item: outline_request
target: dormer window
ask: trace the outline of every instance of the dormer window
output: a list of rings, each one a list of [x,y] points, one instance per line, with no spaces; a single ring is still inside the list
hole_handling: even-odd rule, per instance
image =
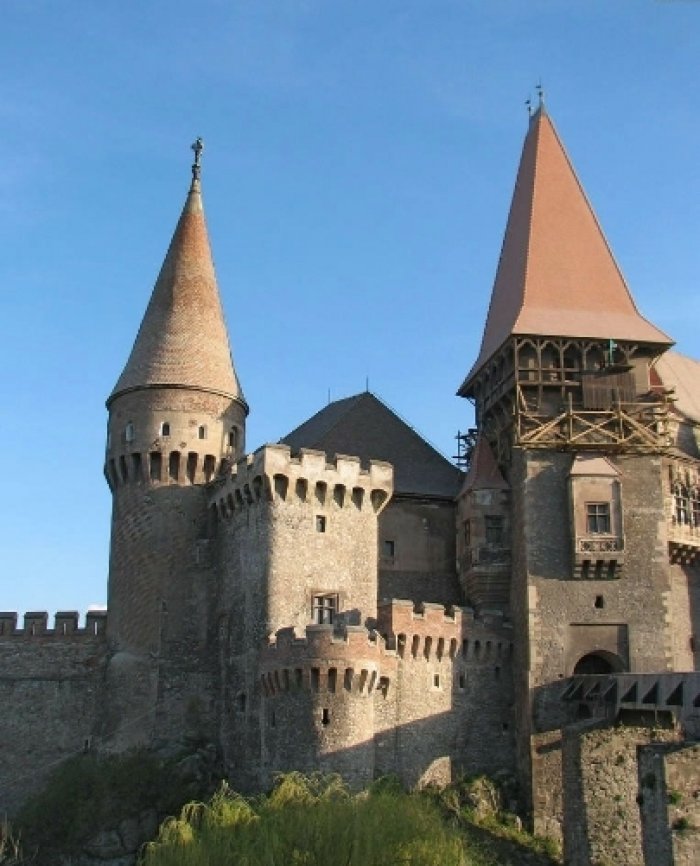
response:
[[[133,443],[135,436],[135,430],[133,422],[128,422],[125,427],[124,432],[124,438],[126,443]]]
[[[171,433],[171,427],[169,422],[162,422],[160,431],[160,435],[164,437],[169,437]]]

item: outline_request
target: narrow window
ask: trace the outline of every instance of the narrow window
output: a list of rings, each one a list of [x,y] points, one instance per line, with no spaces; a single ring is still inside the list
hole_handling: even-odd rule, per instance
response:
[[[171,426],[169,422],[162,422],[160,431],[160,435],[164,437],[169,437],[171,433]]]
[[[700,487],[696,486],[690,489],[691,525],[697,528],[700,527]]]
[[[326,517],[323,515],[316,515],[315,520],[315,527],[317,532],[322,533],[326,533]]]
[[[471,524],[470,520],[465,520],[463,524],[463,536],[464,546],[467,548],[471,547]]]
[[[247,702],[245,693],[240,693],[237,699],[238,711],[242,713],[246,712],[246,704]]]
[[[433,677],[433,687],[435,688],[439,688],[440,686],[440,675],[438,674],[434,674]]]
[[[460,672],[458,679],[458,685],[460,690],[464,690],[466,682],[465,674],[461,673]]]
[[[130,443],[134,441],[135,435],[135,428],[133,422],[128,422],[125,427],[124,434],[124,438],[126,443]]]
[[[228,433],[227,441],[228,447],[234,450],[237,448],[238,442],[238,431],[236,427],[231,427]]]
[[[487,515],[485,518],[485,535],[486,543],[495,546],[502,546],[503,540],[504,518],[500,515]]]
[[[207,430],[206,426],[202,425],[201,424],[198,428],[198,439],[203,440],[207,438]]]
[[[605,604],[603,595],[596,595],[595,597],[594,606],[599,609],[600,609],[604,608]]]
[[[686,525],[690,523],[690,500],[688,488],[684,484],[676,483],[673,490],[674,496],[675,512],[674,516],[677,524]]]
[[[610,518],[610,503],[607,502],[599,503],[586,503],[587,525],[587,532],[590,534],[609,534],[611,525]]]
[[[312,601],[312,621],[316,624],[333,624],[338,608],[338,594],[325,594],[323,595],[314,595]]]
[[[328,708],[323,708],[321,722],[323,726],[327,726],[330,722],[330,712]]]
[[[383,540],[383,553],[384,557],[388,558],[393,559],[395,555],[395,540]]]

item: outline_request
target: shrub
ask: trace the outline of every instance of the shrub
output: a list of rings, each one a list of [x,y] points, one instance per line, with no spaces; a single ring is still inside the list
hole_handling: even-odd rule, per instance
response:
[[[469,858],[465,843],[457,830],[446,825],[437,807],[423,796],[396,791],[392,785],[382,785],[358,795],[352,795],[338,777],[304,776],[294,773],[279,778],[271,795],[248,801],[224,788],[207,804],[193,804],[184,808],[179,817],[165,822],[157,840],[146,847],[143,866],[228,866],[232,863],[260,866],[271,863],[284,863],[299,866],[383,866],[388,863],[399,863],[411,866],[486,866],[475,851]]]

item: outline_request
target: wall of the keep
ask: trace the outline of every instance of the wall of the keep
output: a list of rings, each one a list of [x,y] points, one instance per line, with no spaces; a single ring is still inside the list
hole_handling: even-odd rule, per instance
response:
[[[395,495],[379,517],[378,532],[379,550],[378,596],[379,600],[394,598],[410,599],[415,602],[426,601],[447,605],[460,603],[462,596],[456,571],[455,518],[455,502],[450,500]],[[388,551],[387,542],[393,542],[393,555]]]

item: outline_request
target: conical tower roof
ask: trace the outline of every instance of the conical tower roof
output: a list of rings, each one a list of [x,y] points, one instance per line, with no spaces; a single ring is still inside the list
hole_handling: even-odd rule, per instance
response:
[[[541,105],[532,118],[525,140],[479,356],[458,393],[468,395],[472,379],[510,335],[550,336],[624,340],[669,345],[673,341],[640,314],[552,122]]]
[[[476,443],[469,467],[460,492],[460,496],[467,492],[474,490],[506,490],[510,487],[505,480],[497,464],[491,448],[483,436],[479,436]]]
[[[199,151],[193,169],[193,179],[180,217],[127,363],[108,401],[108,405],[119,395],[127,391],[157,387],[183,387],[217,393],[245,402],[233,364],[218,288],[204,214],[199,177]]]

